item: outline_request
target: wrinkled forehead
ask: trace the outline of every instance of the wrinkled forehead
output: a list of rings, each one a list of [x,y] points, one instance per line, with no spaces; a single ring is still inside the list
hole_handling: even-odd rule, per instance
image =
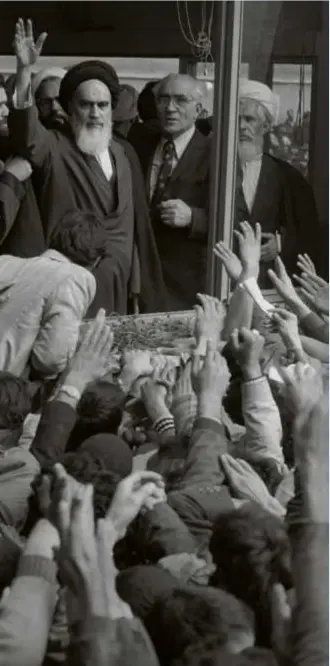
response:
[[[244,116],[250,116],[255,118],[259,118],[260,108],[261,107],[260,103],[254,100],[247,98],[241,98],[239,101],[239,115]]]
[[[195,83],[187,78],[178,76],[176,77],[170,78],[164,82],[160,89],[160,94],[174,96],[182,95],[189,97],[194,96],[195,88]]]
[[[77,88],[74,94],[74,98],[78,100],[82,100],[96,102],[111,102],[111,94],[109,88],[101,81],[95,79],[82,82]]]
[[[7,102],[7,94],[5,88],[2,86],[0,86],[0,104],[8,103]]]

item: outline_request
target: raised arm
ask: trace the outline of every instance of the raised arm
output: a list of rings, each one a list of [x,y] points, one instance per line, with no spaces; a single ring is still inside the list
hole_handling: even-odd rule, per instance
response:
[[[34,42],[32,22],[28,19],[26,30],[23,19],[19,19],[16,24],[14,40],[14,49],[16,57],[16,94],[15,107],[11,109],[8,120],[10,139],[13,152],[28,160],[33,167],[41,167],[49,156],[53,138],[52,134],[45,129],[39,120],[37,109],[32,98],[31,85],[32,68],[37,62],[48,34],[42,33]]]
[[[267,378],[262,374],[260,361],[264,345],[264,339],[258,332],[253,330],[242,329],[234,331],[231,337],[231,345],[235,356],[241,367],[243,376],[242,394],[244,423],[246,427],[246,433],[237,446],[237,455],[248,460],[273,459],[282,470],[284,461],[281,445],[282,429],[281,420],[278,408],[274,400]]]

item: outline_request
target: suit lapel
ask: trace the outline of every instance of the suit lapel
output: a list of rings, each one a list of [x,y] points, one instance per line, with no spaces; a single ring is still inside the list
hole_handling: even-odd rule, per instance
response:
[[[196,129],[184,152],[177,164],[171,175],[170,181],[174,181],[179,178],[182,174],[186,175],[188,171],[194,170],[195,164],[199,162],[200,155],[205,151],[205,144],[208,140]]]

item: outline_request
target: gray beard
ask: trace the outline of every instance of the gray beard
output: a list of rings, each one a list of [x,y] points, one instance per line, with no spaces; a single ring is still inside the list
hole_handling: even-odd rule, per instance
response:
[[[112,138],[112,128],[111,126],[100,128],[89,129],[71,119],[71,124],[77,147],[83,153],[91,155],[96,155],[105,152],[108,148]]]
[[[262,146],[256,145],[252,142],[247,141],[243,141],[239,143],[238,151],[241,162],[243,163],[254,160],[262,154]]]

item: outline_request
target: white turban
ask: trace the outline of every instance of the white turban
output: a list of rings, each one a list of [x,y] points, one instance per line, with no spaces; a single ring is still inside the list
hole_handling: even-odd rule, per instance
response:
[[[62,80],[67,73],[67,70],[59,67],[52,67],[37,71],[32,80],[32,91],[33,95],[35,95],[42,82],[48,79],[53,78],[57,78]]]
[[[277,95],[266,85],[260,82],[246,79],[240,79],[239,93],[240,99],[249,99],[259,103],[268,111],[275,125],[278,123],[279,109],[280,100],[278,95]]]

